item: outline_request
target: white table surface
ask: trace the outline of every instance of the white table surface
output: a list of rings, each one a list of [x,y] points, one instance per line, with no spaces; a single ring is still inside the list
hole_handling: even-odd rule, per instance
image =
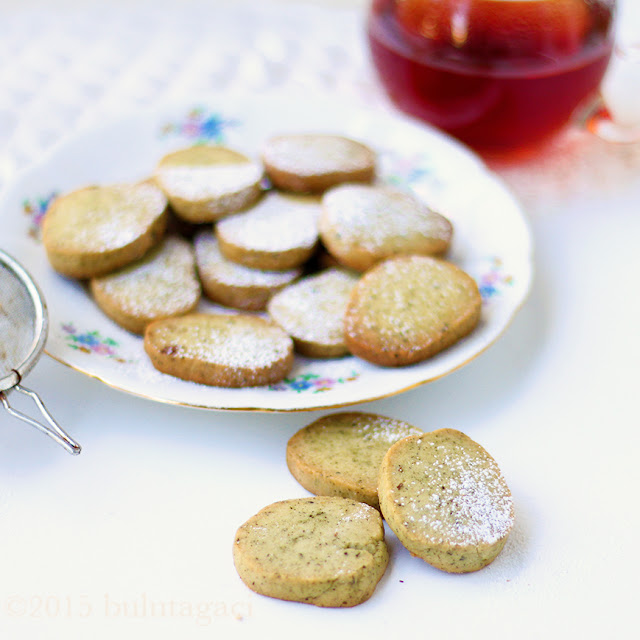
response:
[[[44,356],[29,377],[29,386],[39,391],[58,420],[84,446],[81,456],[72,458],[40,434],[0,414],[0,639],[119,638],[192,639],[367,635],[376,639],[414,633],[423,638],[637,638],[638,554],[638,363],[640,359],[640,304],[638,294],[640,219],[640,146],[609,146],[575,129],[540,156],[517,166],[495,167],[526,207],[536,247],[535,280],[529,299],[501,340],[472,363],[443,379],[399,396],[362,405],[358,409],[402,418],[426,430],[447,427],[460,429],[485,446],[498,461],[514,494],[517,523],[504,551],[485,571],[461,576],[444,574],[411,557],[389,533],[393,561],[370,601],[350,610],[330,610],[265,598],[248,591],[233,569],[231,546],[236,528],[259,509],[276,500],[307,495],[288,472],[284,459],[286,441],[296,430],[326,412],[276,414],[211,412],[158,404],[111,389]],[[308,86],[383,110],[390,108],[371,75],[360,36],[361,18],[357,11],[287,2],[286,19],[280,4],[253,3],[256,20],[234,19],[243,3],[186,3],[187,13],[165,3],[115,3],[108,11],[90,3],[4,3],[5,18],[0,27],[0,184],[6,184],[50,146],[77,127],[131,106],[202,90],[203,77],[220,89],[235,85],[258,91],[268,84]],[[239,62],[231,79],[215,61],[218,51]],[[635,0],[626,0],[624,29],[630,30],[639,13]],[[252,491],[236,491],[235,477],[255,477]],[[301,40],[313,37],[316,48],[302,47]],[[156,73],[162,54],[166,73]]]

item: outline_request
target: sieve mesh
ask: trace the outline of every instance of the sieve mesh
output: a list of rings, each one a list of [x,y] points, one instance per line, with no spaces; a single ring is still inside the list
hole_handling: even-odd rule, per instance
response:
[[[36,333],[35,320],[36,314],[32,298],[24,283],[17,276],[6,264],[0,262],[0,379],[9,375],[13,369],[20,369],[22,365],[36,348],[39,337]]]

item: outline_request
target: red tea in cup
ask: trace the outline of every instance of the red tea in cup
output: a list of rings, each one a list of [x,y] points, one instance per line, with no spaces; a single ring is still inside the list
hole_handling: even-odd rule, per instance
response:
[[[577,107],[596,92],[604,74],[612,51],[614,1],[610,0],[373,0],[369,16],[368,35],[372,58],[386,91],[399,108],[448,132],[482,152],[502,152],[534,145],[558,130],[570,120]]]

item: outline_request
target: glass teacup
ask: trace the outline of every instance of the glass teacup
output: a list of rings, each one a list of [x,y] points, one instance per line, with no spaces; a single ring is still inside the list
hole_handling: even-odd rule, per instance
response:
[[[613,46],[614,0],[373,0],[369,14],[368,34],[372,58],[383,85],[392,100],[399,108],[444,130],[484,153],[501,153],[536,145],[563,127],[577,110],[596,94],[608,65]]]

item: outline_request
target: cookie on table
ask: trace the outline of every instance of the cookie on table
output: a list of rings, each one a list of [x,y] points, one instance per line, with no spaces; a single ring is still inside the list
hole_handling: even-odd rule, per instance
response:
[[[326,134],[310,134],[281,135],[270,138],[264,145],[262,157],[266,172],[273,185],[280,189],[303,193],[319,193],[335,185],[346,182],[370,182],[375,178],[376,154],[372,149],[358,141],[342,136]]]
[[[344,412],[331,414],[318,419],[300,430],[289,439],[286,451],[287,465],[292,474],[303,487],[317,495],[346,497],[379,508],[378,476],[381,463],[389,447],[397,441],[408,436],[422,434],[421,430],[403,421],[374,414],[359,412]]]
[[[382,520],[377,510],[365,504],[339,497],[313,497],[277,502],[261,510],[238,529],[233,546],[233,558],[238,575],[250,589],[262,595],[324,607],[350,607],[360,604],[370,597],[385,571],[389,557]]]
[[[293,338],[296,352],[309,357],[320,358],[340,357],[348,353],[344,335],[344,318],[349,297],[359,278],[355,273],[341,269],[329,269],[317,274],[307,276],[286,287],[272,297],[267,306],[268,315]]]
[[[384,259],[398,255],[443,255],[450,246],[453,228],[448,219],[432,210],[411,194],[388,186],[344,184],[333,188],[324,194],[322,201],[322,211],[319,221],[320,238],[327,249],[343,265],[362,272]]]
[[[318,228],[317,223],[320,210],[319,201],[315,198],[295,196],[274,192],[270,192],[253,207],[246,211],[226,218],[215,225],[215,232],[219,242],[221,251],[227,259],[251,268],[267,270],[288,270],[300,266],[313,255],[318,241]]]
[[[261,166],[246,156],[234,150],[218,146],[197,145],[172,152],[161,158],[154,172],[154,180],[166,195],[176,215],[190,223],[205,223],[212,222],[230,214],[244,209],[258,200],[262,192],[261,185],[263,170]]]
[[[201,289],[196,272],[194,251],[190,243],[178,236],[168,236],[141,259],[114,272],[90,279],[90,290],[98,306],[112,319],[121,326],[134,333],[141,334],[149,323],[155,320],[188,313],[196,307],[200,299]]]
[[[404,366],[425,360],[453,344],[471,332],[479,322],[481,309],[481,297],[477,284],[466,272],[449,262],[428,256],[404,256],[386,260],[365,273],[353,289],[345,315],[345,342],[351,353],[375,364],[386,366]]]
[[[49,262],[56,271],[69,277],[85,279],[104,274],[124,266],[140,258],[163,237],[167,222],[167,199],[159,189],[149,182],[134,184],[122,184],[103,186],[91,186],[70,192],[55,199],[48,209],[43,220],[42,239]]]
[[[496,462],[484,448],[463,433],[452,429],[441,429],[434,432],[410,436],[393,444],[385,455],[380,471],[378,486],[381,511],[386,521],[403,545],[415,556],[444,571],[458,573],[477,571],[492,562],[502,549],[514,522],[513,500],[506,482]]]
[[[275,293],[291,283],[302,275],[302,269],[298,268],[282,271],[267,271],[249,268],[230,261],[222,255],[217,240],[211,231],[201,231],[194,239],[196,258],[200,278],[204,292],[212,300],[223,305],[244,310],[253,311],[264,310],[270,297]]]
[[[289,372],[293,364],[293,344],[288,335],[276,325],[260,317],[240,314],[236,315],[194,313],[183,316],[156,321],[147,326],[144,336],[144,348],[155,368],[162,372],[185,380],[213,386],[226,387],[241,387],[267,385],[281,381]]]

